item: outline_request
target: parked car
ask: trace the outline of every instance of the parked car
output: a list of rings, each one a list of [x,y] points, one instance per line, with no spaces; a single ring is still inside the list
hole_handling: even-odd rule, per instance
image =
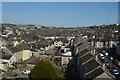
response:
[[[108,66],[111,64],[109,62],[105,62],[105,65]]]
[[[110,56],[109,58],[112,62],[114,60],[113,57]]]
[[[105,54],[106,52],[107,51],[103,50],[102,53]]]
[[[120,62],[119,60],[118,65],[120,68]]]
[[[119,75],[119,74],[118,70],[114,69],[112,69],[111,72],[115,75]]]
[[[120,61],[118,60],[114,60],[114,62],[119,68],[120,66]]]
[[[105,56],[101,53],[99,53],[98,56],[100,60],[104,63],[105,61]]]
[[[26,70],[22,71],[22,73],[26,74],[30,74],[31,70]]]

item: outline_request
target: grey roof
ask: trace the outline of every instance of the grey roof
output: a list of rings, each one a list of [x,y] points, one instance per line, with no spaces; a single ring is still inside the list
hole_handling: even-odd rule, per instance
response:
[[[25,41],[29,42],[36,41],[34,39],[25,39]]]
[[[73,43],[77,44],[77,47],[74,48],[78,48],[78,54],[75,55],[79,57],[76,59],[80,61],[78,61],[80,65],[79,65],[81,73],[80,71],[80,73],[84,75],[82,76],[79,74],[81,77],[91,78],[91,79],[95,78],[101,74],[104,73],[104,72],[100,66],[100,64],[95,60],[93,56],[90,52],[91,48],[87,43],[86,41],[81,41],[80,38],[76,38],[78,39],[73,41],[78,41]]]
[[[13,55],[3,54],[2,55],[2,59],[6,59],[9,60],[12,56]]]
[[[21,45],[14,47],[7,47],[9,51],[12,51],[10,52],[14,53],[24,50],[29,50],[30,49],[28,45],[26,44],[22,45]]]
[[[32,46],[32,48],[38,48],[36,49],[44,48],[48,46],[47,44],[43,44],[35,43],[31,43],[33,44],[28,44],[29,47]]]
[[[31,61],[40,60],[40,57],[35,57],[33,56],[28,59],[25,61]]]
[[[30,49],[30,51],[39,52],[35,49]]]
[[[80,61],[81,59],[81,63],[83,63],[87,61],[92,58],[94,57],[90,54],[86,54],[85,56],[81,57]]]
[[[81,57],[80,60],[81,65],[82,63],[81,67],[84,74],[86,78],[91,78],[91,79],[95,78],[104,72],[100,67],[100,65],[93,57],[89,52],[87,55],[86,53],[86,55]]]
[[[65,39],[60,40],[64,43],[68,43],[69,41],[66,39]]]
[[[89,72],[99,66],[99,65],[94,59],[90,61],[83,65],[84,70],[83,70],[85,74]]]
[[[79,52],[79,56],[81,56],[85,54],[89,51],[86,47],[85,49]]]
[[[37,48],[44,48],[48,46],[49,45],[38,45]]]
[[[97,69],[85,76],[88,78],[94,79],[95,78],[99,75],[100,75],[105,72],[100,68]]]
[[[79,53],[78,57],[79,55],[81,67],[85,76],[85,77],[92,78],[92,79],[98,76],[104,72],[101,68],[100,69],[96,69],[100,67],[100,64],[94,59],[91,53],[88,53],[89,51],[87,48],[83,50]],[[99,72],[99,70],[100,70],[100,71]],[[95,73],[96,72],[98,73]],[[89,74],[88,75],[88,73],[89,73]],[[87,75],[86,76],[86,74],[87,74]]]

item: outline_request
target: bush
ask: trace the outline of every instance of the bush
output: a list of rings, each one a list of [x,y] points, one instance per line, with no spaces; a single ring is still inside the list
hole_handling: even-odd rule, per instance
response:
[[[14,67],[10,67],[11,71],[12,70],[16,69]]]
[[[36,65],[31,71],[31,78],[34,79],[50,79],[57,78],[56,71],[55,69],[49,61],[45,60],[42,60],[37,64]]]

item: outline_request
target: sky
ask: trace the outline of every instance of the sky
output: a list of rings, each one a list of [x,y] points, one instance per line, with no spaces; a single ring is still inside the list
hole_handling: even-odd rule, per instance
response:
[[[0,1],[0,23],[2,23],[2,3]]]
[[[120,24],[120,1],[118,4],[118,24]]]
[[[120,0],[2,0],[2,2],[119,2]]]
[[[2,22],[5,23],[22,24],[32,24],[46,26],[64,27],[80,27],[96,25],[111,24],[117,24],[118,22],[118,3],[116,2],[3,2],[2,5]]]

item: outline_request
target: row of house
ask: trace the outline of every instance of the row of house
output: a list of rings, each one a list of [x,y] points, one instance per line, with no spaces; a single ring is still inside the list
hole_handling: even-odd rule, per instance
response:
[[[97,49],[112,48],[117,45],[118,41],[112,40],[97,40],[94,39],[90,40],[91,47],[92,46],[93,46]]]
[[[120,33],[119,29],[94,29],[90,30],[92,29],[87,29],[87,31],[81,33],[80,36],[83,38],[88,40],[88,41],[91,45],[92,46],[96,48],[96,49],[111,48],[112,48],[119,43]]]
[[[75,68],[76,72],[79,77],[79,78],[86,79],[84,80],[89,79],[96,80],[102,78],[102,79],[105,78],[111,80],[113,80],[113,76],[112,78],[102,67],[101,64],[97,61],[96,60],[94,56],[95,56],[95,53],[92,52],[94,52],[94,48],[91,47],[85,40],[80,37],[79,37],[75,39],[74,40],[72,45],[73,47],[74,55],[73,59],[74,57],[75,62],[74,62],[76,67]]]
[[[69,45],[69,41],[56,40],[56,41],[47,40],[34,42],[34,41],[28,43],[24,42],[24,44],[20,45],[20,43],[17,44],[19,45],[14,46],[16,45],[11,45],[9,44],[9,40],[6,39],[8,38],[3,37],[2,41],[3,41],[7,44],[4,44],[4,47],[2,49],[2,54],[3,52],[2,59],[0,61],[2,61],[1,65],[5,66],[4,67],[4,69],[0,68],[4,71],[6,71],[10,68],[8,67],[13,67],[15,63],[16,64],[18,62],[22,61],[26,61],[27,64],[27,62],[32,60],[34,64],[36,60],[32,58],[41,59],[42,59],[42,57],[46,58],[49,57],[50,57],[50,56],[46,54],[46,52],[55,48],[55,47],[57,48],[62,46],[66,46]],[[62,66],[63,64],[67,64],[69,61],[66,62],[65,60],[70,60],[67,56],[66,59],[62,57],[61,62]],[[71,52],[69,52],[71,51],[67,52],[67,48],[63,47],[61,48],[66,49],[63,51],[65,52],[61,54],[68,56],[68,52],[70,56],[69,57],[71,56]],[[42,55],[43,54],[45,55]]]

